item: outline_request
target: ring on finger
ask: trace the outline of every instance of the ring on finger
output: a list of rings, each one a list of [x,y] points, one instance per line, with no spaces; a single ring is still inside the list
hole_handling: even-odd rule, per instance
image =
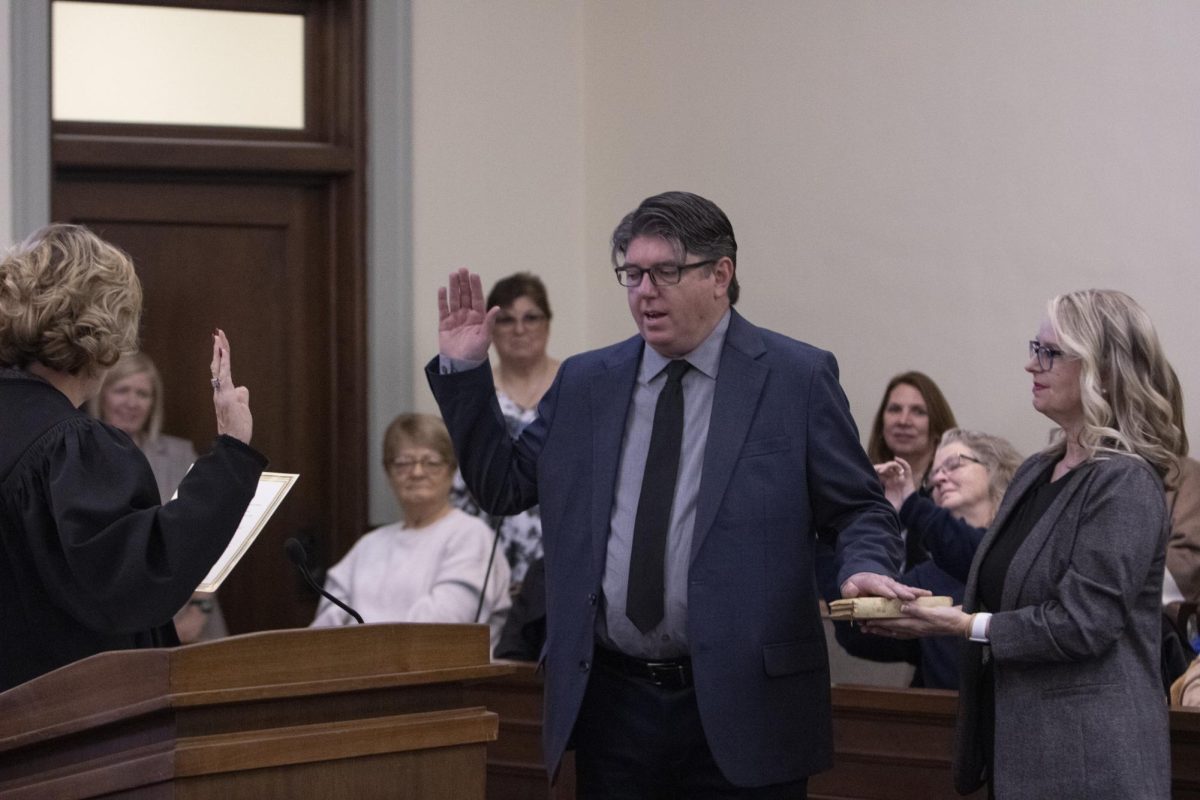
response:
[[[213,377],[211,380],[211,385],[214,391],[218,391],[221,387],[221,379],[218,377]]]

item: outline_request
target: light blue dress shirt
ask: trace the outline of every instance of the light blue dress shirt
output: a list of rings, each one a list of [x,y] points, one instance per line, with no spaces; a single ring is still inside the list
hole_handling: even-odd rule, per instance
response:
[[[619,468],[611,516],[604,575],[602,581],[604,601],[597,623],[597,638],[608,647],[642,659],[671,658],[687,655],[687,597],[688,573],[699,489],[720,360],[731,315],[728,310],[707,338],[696,349],[683,357],[692,367],[682,378],[684,397],[684,426],[678,474],[666,547],[664,619],[654,629],[644,634],[626,617],[625,609],[634,526],[658,397],[666,382],[666,367],[670,360],[648,346],[644,348],[623,435]]]

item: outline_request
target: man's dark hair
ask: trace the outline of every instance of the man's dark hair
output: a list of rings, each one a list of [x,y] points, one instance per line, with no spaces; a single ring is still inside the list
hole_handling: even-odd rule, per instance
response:
[[[505,309],[521,297],[527,297],[549,320],[552,315],[545,286],[539,277],[528,272],[519,272],[496,281],[486,298],[486,308],[497,306]]]
[[[727,256],[735,267],[728,290],[728,296],[731,306],[737,302],[739,291],[736,270],[737,244],[729,218],[710,200],[688,192],[671,191],[648,198],[622,220],[613,232],[611,258],[614,266],[620,266],[631,240],[640,236],[655,236],[663,238],[677,248],[680,261],[688,252],[714,261]]]

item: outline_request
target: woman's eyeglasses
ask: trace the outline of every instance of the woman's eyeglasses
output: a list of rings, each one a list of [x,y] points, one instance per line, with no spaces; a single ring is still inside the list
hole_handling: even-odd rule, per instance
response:
[[[514,330],[519,322],[526,328],[539,328],[547,322],[548,318],[545,314],[533,312],[528,312],[518,317],[511,314],[501,313],[496,316],[495,325],[498,329],[508,331]]]
[[[1050,371],[1053,367],[1054,359],[1065,355],[1063,351],[1043,344],[1036,339],[1029,341],[1029,354],[1030,358],[1036,358],[1040,371]]]
[[[399,474],[409,474],[418,464],[426,473],[439,473],[449,465],[444,459],[436,457],[423,457],[418,459],[402,458],[391,461],[388,465],[389,471]]]
[[[950,475],[969,463],[984,465],[983,461],[977,458],[964,454],[960,454],[947,459],[933,469],[923,484],[925,489],[930,490],[934,487],[934,479],[940,474],[944,473]]]

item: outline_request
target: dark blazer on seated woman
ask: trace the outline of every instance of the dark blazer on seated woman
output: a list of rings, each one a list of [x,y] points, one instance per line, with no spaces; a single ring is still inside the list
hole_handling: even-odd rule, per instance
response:
[[[1003,586],[1001,608],[991,608],[990,646],[968,643],[963,668],[955,767],[956,788],[964,794],[982,785],[984,725],[980,692],[984,688],[985,660],[994,668],[995,789],[997,798],[1120,800],[1170,797],[1169,723],[1159,675],[1161,594],[1168,521],[1161,480],[1147,461],[1130,455],[1102,452],[1059,479],[1067,482],[1012,557]],[[963,611],[978,612],[978,569],[1023,496],[1046,476],[1061,455],[1041,453],[1028,459],[1014,476],[968,580]]]
[[[905,571],[899,580],[907,585],[930,590],[933,595],[950,596],[955,604],[962,604],[970,567],[979,543],[986,532],[986,528],[977,528],[938,505],[924,493],[914,492],[902,504],[899,513],[901,524],[911,537],[918,538],[928,559]],[[839,645],[852,656],[879,662],[908,662],[916,667],[911,684],[915,688],[958,689],[962,654],[962,638],[953,636],[938,636],[914,639],[882,637],[865,633],[858,627],[845,622],[834,622],[834,632]],[[825,601],[830,602],[839,598],[832,548],[824,539],[818,545],[817,573]]]
[[[959,689],[962,637],[941,636],[918,639],[894,639],[864,633],[857,626],[844,622],[834,622],[834,629],[837,642],[851,655],[877,662],[908,662],[916,667],[911,684],[913,688]],[[946,573],[931,560],[926,560],[901,574],[900,581],[907,585],[930,590],[933,595],[950,596],[955,604],[962,604],[965,585]]]
[[[211,453],[200,458],[182,483],[179,500],[160,506],[159,490],[147,460],[128,436],[74,408],[67,397],[46,381],[23,370],[0,368],[0,519],[0,691],[77,660],[102,651],[178,644],[172,619],[225,548],[252,497],[266,460],[255,449],[227,435],[217,437]]]

